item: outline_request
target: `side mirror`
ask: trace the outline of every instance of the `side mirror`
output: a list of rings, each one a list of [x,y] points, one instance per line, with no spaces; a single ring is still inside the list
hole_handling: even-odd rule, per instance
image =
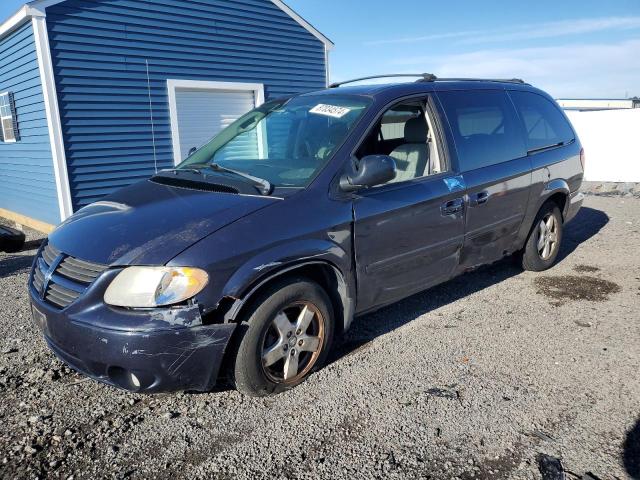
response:
[[[371,155],[362,158],[359,162],[357,169],[351,172],[345,173],[340,180],[340,187],[343,191],[350,192],[364,188],[368,188],[386,183],[395,178],[397,169],[395,160],[392,157],[384,155]]]
[[[188,157],[192,156],[197,150],[197,148],[196,147],[192,147],[189,151],[188,153]]]

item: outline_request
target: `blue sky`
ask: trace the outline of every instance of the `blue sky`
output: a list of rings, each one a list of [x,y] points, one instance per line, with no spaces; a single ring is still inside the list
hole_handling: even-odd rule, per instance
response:
[[[529,2],[460,0],[440,1],[414,0],[289,0],[288,4],[336,43],[331,60],[333,80],[390,72],[408,73],[429,72],[441,76],[471,76],[509,78],[523,78],[557,97],[620,97],[640,95],[640,0],[537,0]]]
[[[442,1],[422,0],[290,0],[286,2],[337,44],[331,55],[331,72],[333,81],[373,74],[393,72],[405,73],[428,72],[442,76],[520,77],[540,87],[557,97],[620,97],[640,95],[640,0],[537,0],[530,2],[459,0]],[[6,18],[23,3],[17,0],[0,0],[0,17]]]

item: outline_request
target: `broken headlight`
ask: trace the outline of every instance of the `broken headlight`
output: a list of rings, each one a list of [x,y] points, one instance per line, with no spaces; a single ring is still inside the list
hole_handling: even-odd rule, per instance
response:
[[[134,308],[147,308],[173,305],[191,298],[203,290],[208,282],[208,274],[200,269],[184,267],[128,267],[118,274],[107,289],[104,298],[105,303],[114,306]]]

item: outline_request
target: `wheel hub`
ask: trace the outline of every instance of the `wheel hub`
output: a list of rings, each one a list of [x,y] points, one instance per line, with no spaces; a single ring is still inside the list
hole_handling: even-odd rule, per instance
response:
[[[303,378],[314,366],[322,350],[325,332],[325,319],[317,307],[309,302],[298,302],[286,307],[278,313],[265,333],[262,350],[262,365],[267,378],[276,383],[294,383]]]

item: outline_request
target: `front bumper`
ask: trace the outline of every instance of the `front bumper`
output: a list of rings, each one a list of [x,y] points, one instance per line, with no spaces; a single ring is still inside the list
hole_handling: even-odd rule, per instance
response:
[[[226,347],[236,327],[232,324],[185,326],[179,322],[158,324],[159,311],[150,311],[145,313],[114,309],[102,304],[88,308],[72,308],[58,310],[42,300],[31,286],[30,291],[34,320],[52,351],[73,369],[98,381],[130,391],[144,393],[153,393],[183,390],[208,391],[215,385]],[[167,318],[178,318],[182,312],[177,312],[165,311],[160,313]],[[129,328],[135,320],[136,328]],[[116,328],[127,324],[128,328]]]

